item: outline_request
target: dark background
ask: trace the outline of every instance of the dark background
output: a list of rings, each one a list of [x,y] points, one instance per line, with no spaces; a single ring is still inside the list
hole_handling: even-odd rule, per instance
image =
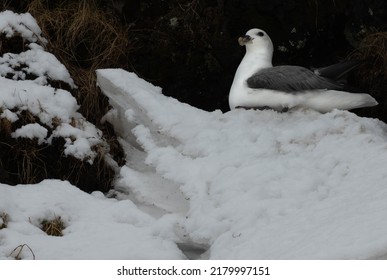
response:
[[[367,60],[361,72],[354,73],[355,77],[349,77],[350,83],[376,97],[381,104],[378,108],[358,110],[358,114],[377,117],[386,120],[384,105],[384,96],[386,88],[386,56],[377,58],[358,49],[364,39],[369,35],[386,31],[387,9],[387,0],[339,0],[335,1],[301,0],[284,1],[280,0],[223,0],[167,1],[123,1],[122,7],[114,9],[125,23],[133,24],[132,30],[139,30],[135,39],[141,47],[135,51],[130,58],[132,69],[145,79],[163,88],[164,94],[176,97],[180,100],[206,110],[220,109],[224,112],[228,110],[228,93],[236,69],[246,51],[238,45],[237,38],[253,27],[260,28],[268,32],[275,46],[274,64],[292,64],[310,67],[321,67],[347,59],[350,54],[359,56]],[[369,80],[369,69],[379,67],[378,71],[383,73]],[[172,18],[177,20],[177,26],[170,25]],[[384,47],[387,47],[386,37],[384,32]],[[279,51],[279,46],[288,51]]]
[[[321,67],[347,59],[349,55],[360,57],[366,61],[365,66],[352,80],[353,85],[373,95],[381,104],[377,108],[360,110],[359,114],[387,119],[384,104],[386,84],[386,55],[376,57],[359,49],[362,41],[370,35],[380,33],[381,35],[376,47],[387,47],[386,39],[387,1],[383,0],[205,0],[148,0],[142,1],[128,0],[72,1],[68,0],[56,1],[15,1],[9,0],[6,7],[21,12],[30,11],[31,3],[38,2],[48,10],[81,2],[90,2],[126,28],[130,46],[121,64],[122,67],[135,72],[141,77],[163,88],[164,94],[175,97],[196,107],[211,111],[217,109],[228,111],[227,95],[236,69],[244,54],[244,49],[237,44],[237,38],[252,28],[261,28],[269,34],[275,46],[274,64],[292,64],[310,67]],[[79,47],[77,56],[82,60],[82,52],[87,52],[87,47]],[[378,75],[369,75],[368,70],[376,67]],[[39,17],[32,9],[33,16]],[[383,55],[387,50],[380,50]],[[113,62],[111,67],[117,66]]]

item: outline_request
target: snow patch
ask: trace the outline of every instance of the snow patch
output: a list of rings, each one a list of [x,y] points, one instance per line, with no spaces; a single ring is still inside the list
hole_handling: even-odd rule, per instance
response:
[[[19,138],[19,137],[32,139],[35,138],[38,140],[38,144],[40,145],[45,142],[45,137],[46,139],[48,130],[40,125],[36,123],[31,123],[33,124],[29,124],[22,126],[22,127],[15,130],[16,131],[11,134],[11,136],[15,138]]]
[[[14,80],[25,80],[28,74],[36,76],[35,83],[42,85],[48,85],[48,78],[54,81],[62,81],[68,84],[72,88],[76,87],[73,80],[64,65],[60,63],[54,55],[45,51],[43,48],[35,43],[31,43],[27,46],[31,49],[19,54],[7,53],[0,57],[0,75],[4,77],[10,74]]]
[[[38,184],[11,186],[0,184],[0,212],[5,211],[10,218],[7,228],[0,230],[0,259],[10,259],[9,255],[18,245],[27,243],[34,253],[37,259],[173,259],[180,259],[184,257],[170,237],[161,237],[163,232],[171,232],[172,222],[160,224],[155,219],[139,210],[131,201],[127,200],[118,202],[114,199],[108,199],[89,195],[81,191],[67,182],[56,180],[45,180]],[[66,226],[61,237],[49,237],[38,227],[43,220],[49,220],[60,216]],[[21,256],[24,260],[32,257],[26,249]]]
[[[25,40],[32,42],[36,42],[38,41],[42,43],[46,43],[47,41],[41,37],[41,30],[36,21],[30,13],[18,14],[8,10],[6,11],[0,12],[0,32],[4,34],[9,38],[18,35],[22,36]]]
[[[7,109],[3,109],[3,111],[0,115],[0,118],[2,118],[6,119],[12,123],[18,120],[19,118],[17,114]]]

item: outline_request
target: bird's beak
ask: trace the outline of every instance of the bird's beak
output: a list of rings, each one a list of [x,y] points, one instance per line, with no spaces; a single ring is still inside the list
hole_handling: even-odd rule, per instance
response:
[[[252,43],[253,38],[248,35],[244,35],[246,36],[240,37],[238,38],[238,42],[240,46],[243,46],[249,43]]]

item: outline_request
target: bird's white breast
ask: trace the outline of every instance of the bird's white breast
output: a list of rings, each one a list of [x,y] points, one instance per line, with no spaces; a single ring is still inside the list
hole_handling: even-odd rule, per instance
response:
[[[265,68],[272,67],[271,59],[266,54],[256,53],[248,53],[244,57],[239,66],[234,77],[233,83],[230,90],[229,97],[229,104],[231,109],[234,109],[239,106],[245,106],[244,103],[249,100],[249,91],[251,91],[246,84],[246,80],[255,73],[259,70]]]

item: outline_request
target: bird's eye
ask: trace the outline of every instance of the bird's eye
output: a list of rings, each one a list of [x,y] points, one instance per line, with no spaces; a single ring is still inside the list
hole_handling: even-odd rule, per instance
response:
[[[257,33],[258,36],[263,37],[264,36],[264,32],[260,31]]]

